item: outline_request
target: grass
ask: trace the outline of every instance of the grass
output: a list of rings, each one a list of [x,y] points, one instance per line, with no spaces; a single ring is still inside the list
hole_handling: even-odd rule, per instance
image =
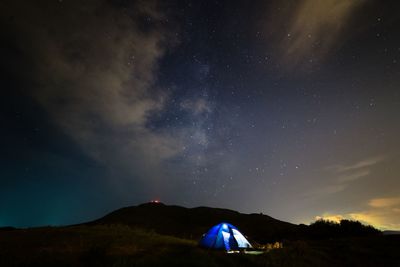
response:
[[[124,266],[248,266],[390,266],[400,266],[400,257],[398,253],[400,242],[400,236],[384,236],[360,238],[311,241],[285,241],[283,249],[276,249],[261,255],[227,254],[223,252],[202,249],[198,247],[196,241],[163,235],[152,232],[120,225],[98,225],[94,226],[49,227],[24,230],[0,231],[0,267],[12,266],[113,266],[117,267]]]

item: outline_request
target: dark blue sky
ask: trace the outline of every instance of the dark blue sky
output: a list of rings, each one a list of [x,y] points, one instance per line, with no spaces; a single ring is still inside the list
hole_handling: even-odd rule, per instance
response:
[[[396,1],[325,1],[313,0],[291,1],[93,1],[70,1],[64,0],[1,4],[0,16],[2,61],[1,66],[2,91],[0,117],[2,128],[0,178],[0,225],[28,226],[69,224],[95,219],[116,208],[158,199],[168,204],[223,207],[245,212],[262,212],[282,220],[307,223],[320,217],[336,220],[342,218],[355,219],[385,229],[400,229],[399,153],[400,115],[400,18]]]

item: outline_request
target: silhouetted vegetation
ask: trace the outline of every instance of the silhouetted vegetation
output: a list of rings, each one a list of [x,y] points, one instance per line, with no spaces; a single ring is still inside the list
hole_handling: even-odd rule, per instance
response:
[[[187,209],[181,207],[158,204],[125,208],[114,212],[101,219],[91,223],[66,227],[47,227],[28,229],[3,229],[0,233],[0,267],[17,266],[97,266],[213,266],[374,266],[400,266],[400,255],[398,251],[400,244],[400,235],[382,235],[378,230],[355,221],[344,220],[339,223],[319,220],[309,225],[296,225],[276,220],[266,215],[254,214],[248,215],[229,210],[206,208]],[[267,248],[269,240],[280,241],[284,248],[274,249],[265,249],[263,255],[229,254],[219,251],[203,249],[198,246],[198,240],[209,227],[223,220],[239,225],[241,230],[255,246]]]
[[[170,235],[186,239],[199,240],[202,235],[212,226],[225,221],[233,224],[245,235],[250,237],[250,241],[254,241],[260,243],[270,243],[284,239],[288,239],[296,236],[298,229],[297,225],[275,219],[267,215],[255,214],[242,214],[232,210],[206,207],[188,208],[177,206],[170,206],[159,203],[147,203],[142,205],[123,208],[115,211],[98,220],[88,223],[88,225],[122,224],[154,231],[159,234]]]
[[[16,228],[8,226],[4,227],[0,227],[0,231],[5,231],[16,230]]]
[[[0,237],[0,266],[4,267],[13,266],[39,266],[43,267],[52,266],[113,266],[117,267],[128,266],[237,266],[326,266],[400,266],[400,256],[398,249],[400,242],[400,235],[388,236],[379,235],[375,236],[317,240],[284,241],[282,249],[275,249],[261,255],[232,254],[199,248],[196,241],[156,234],[154,232],[122,225],[101,226],[79,226],[56,228],[50,227],[21,230],[4,231]]]
[[[342,220],[338,223],[333,221],[325,220],[320,219],[309,225],[307,231],[309,237],[313,239],[341,238],[346,237],[353,237],[370,236],[379,235],[383,233],[370,225],[365,225],[358,221],[346,220]]]
[[[262,244],[285,240],[326,239],[338,237],[348,237],[377,235],[382,233],[371,226],[367,226],[355,221],[344,220],[340,223],[336,223],[331,221],[319,220],[313,223],[309,226],[304,224],[296,225],[278,220],[266,215],[260,214],[242,214],[238,212],[226,209],[202,207],[196,208],[187,208],[176,206],[170,206],[159,203],[149,203],[136,206],[123,208],[115,211],[98,220],[88,223],[88,225],[122,224],[154,231],[160,234],[169,235],[187,239],[197,240],[212,226],[224,221],[231,223],[239,228],[240,231],[249,238],[249,241]]]

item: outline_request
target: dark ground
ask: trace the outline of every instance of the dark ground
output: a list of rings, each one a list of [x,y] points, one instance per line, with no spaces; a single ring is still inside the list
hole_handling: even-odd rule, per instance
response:
[[[300,227],[295,225],[278,221],[268,216],[257,218],[265,224],[256,226],[254,215],[245,215],[231,211],[218,209],[200,208],[201,215],[209,214],[200,222],[190,221],[195,217],[192,210],[173,206],[148,206],[147,205],[122,209],[94,222],[75,226],[20,229],[4,228],[0,230],[0,266],[143,266],[332,266],[400,266],[400,235],[387,235],[377,234],[365,236],[340,236],[325,238],[315,238],[315,236],[300,238],[291,228],[304,230],[304,226]],[[223,215],[240,224],[244,228],[254,226],[251,235],[240,228],[255,245],[265,244],[259,240],[277,238],[269,235],[270,231],[261,232],[260,237],[254,236],[255,230],[275,226],[278,232],[284,234],[283,228],[289,231],[286,237],[274,240],[283,242],[283,248],[270,250],[261,255],[231,254],[204,249],[197,246],[197,240],[202,236],[197,234],[208,220],[217,220]],[[174,234],[181,225],[179,216],[183,216],[187,226],[180,234]],[[164,221],[156,220],[157,216],[165,217]],[[170,217],[165,211],[171,210]],[[145,218],[149,219],[147,227]],[[155,214],[154,208],[160,212]],[[195,209],[195,215],[200,212]],[[165,225],[162,232],[161,225]],[[191,225],[193,232],[189,231]],[[148,213],[148,217],[143,213]]]

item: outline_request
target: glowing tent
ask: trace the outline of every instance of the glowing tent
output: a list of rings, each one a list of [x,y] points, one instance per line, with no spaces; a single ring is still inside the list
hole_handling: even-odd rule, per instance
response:
[[[230,224],[226,223],[221,223],[214,226],[205,234],[204,234],[199,243],[203,247],[216,249],[235,250],[247,248],[252,248],[251,244],[248,241],[239,231],[236,227]]]

